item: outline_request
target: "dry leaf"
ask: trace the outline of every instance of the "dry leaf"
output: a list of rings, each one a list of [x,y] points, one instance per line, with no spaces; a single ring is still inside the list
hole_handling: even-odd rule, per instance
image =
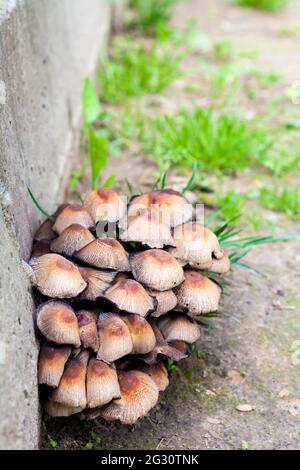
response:
[[[281,398],[285,398],[289,396],[290,395],[290,391],[286,389],[282,389],[279,393],[278,396]]]
[[[255,408],[255,407],[249,404],[240,404],[236,406],[236,410],[242,412],[249,412],[254,410]]]

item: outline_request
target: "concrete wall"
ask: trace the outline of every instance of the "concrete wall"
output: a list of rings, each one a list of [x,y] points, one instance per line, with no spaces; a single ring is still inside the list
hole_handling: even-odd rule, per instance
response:
[[[32,319],[33,304],[30,285],[21,267],[20,260],[29,258],[32,236],[42,218],[27,195],[27,186],[31,187],[34,194],[48,211],[52,211],[63,194],[66,179],[68,178],[72,155],[76,154],[78,146],[78,131],[80,120],[80,97],[83,77],[93,72],[101,47],[104,50],[111,21],[113,0],[3,0],[0,7],[0,236],[0,449],[37,448],[39,433],[39,410],[36,377],[36,366],[38,350],[34,335]]]

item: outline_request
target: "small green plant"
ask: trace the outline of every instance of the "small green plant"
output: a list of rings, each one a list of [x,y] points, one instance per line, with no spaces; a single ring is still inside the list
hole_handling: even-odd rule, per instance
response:
[[[88,129],[89,139],[89,153],[91,172],[92,187],[93,189],[97,188],[100,174],[107,164],[107,151],[108,141],[106,137],[100,133],[97,133],[90,125]]]
[[[291,1],[289,0],[234,0],[235,3],[241,6],[257,8],[258,9],[269,11],[276,11],[281,9],[285,7]]]
[[[122,103],[129,98],[146,94],[155,94],[161,91],[173,82],[177,78],[181,75],[179,68],[181,57],[178,53],[174,53],[165,47],[161,47],[158,43],[154,43],[149,47],[131,42],[130,44],[123,41],[115,45],[111,58],[104,62],[98,74],[100,84],[103,98],[108,102],[117,103]]]
[[[168,358],[167,357],[166,366],[169,373],[177,372],[178,370],[178,365],[177,367],[175,363],[174,363],[172,359]]]
[[[154,121],[155,130],[153,140],[150,146],[160,168],[165,169],[173,165],[182,165],[193,166],[194,162],[198,160],[200,169],[211,170],[221,170],[226,174],[258,164],[261,156],[270,147],[272,143],[266,130],[254,122],[246,120],[234,114],[217,114],[210,110],[196,108],[191,111],[183,109],[176,115],[168,115],[158,118]]]
[[[241,447],[242,450],[251,450],[249,443],[245,440],[242,440]]]
[[[280,190],[276,187],[272,187],[270,188],[264,188],[260,189],[259,194],[259,202],[265,207],[274,211],[282,212],[286,214],[294,220],[300,220],[300,188],[292,188],[288,187]]]
[[[85,78],[84,83],[82,94],[82,104],[84,124],[88,125],[93,123],[97,120],[100,115],[101,111],[101,107],[98,96],[97,92],[89,78]]]
[[[49,443],[52,448],[55,449],[58,447],[58,442],[54,439],[48,434],[47,437]]]
[[[134,10],[136,14],[136,17],[134,21],[134,26],[135,26],[147,33],[152,32],[160,25],[164,25],[168,23],[171,17],[172,11],[172,7],[176,0],[131,0],[130,5]]]
[[[227,61],[233,58],[235,54],[235,49],[232,42],[228,39],[223,39],[214,43],[214,53],[217,60],[222,61]]]

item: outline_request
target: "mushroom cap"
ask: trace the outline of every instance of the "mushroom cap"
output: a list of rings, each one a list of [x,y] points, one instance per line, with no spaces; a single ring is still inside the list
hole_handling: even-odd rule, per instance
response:
[[[87,300],[94,301],[103,295],[105,291],[109,288],[118,273],[113,271],[108,271],[96,269],[91,268],[79,267],[79,271],[83,278],[87,283],[87,287],[80,295],[80,300]]]
[[[55,238],[57,234],[53,231],[52,226],[53,228],[53,223],[51,219],[46,219],[40,226],[36,232],[33,239],[35,241],[47,240],[51,240]]]
[[[74,414],[81,412],[84,408],[78,407],[71,407],[49,400],[47,400],[44,404],[44,408],[48,415],[52,417],[68,417]]]
[[[130,204],[128,211],[129,215],[131,215],[144,208],[149,208],[155,206],[157,206],[165,221],[169,226],[173,227],[186,222],[191,219],[194,210],[185,197],[180,193],[171,189],[165,189],[150,192],[133,198]]]
[[[163,363],[164,362],[160,361],[152,365],[141,362],[141,363],[138,368],[140,370],[150,376],[152,379],[156,384],[159,390],[159,391],[163,391],[168,387],[169,383],[168,373],[167,369]]]
[[[131,257],[131,265],[134,278],[139,282],[151,289],[159,291],[163,291],[171,289],[183,282],[184,278],[184,273],[182,268],[176,259],[168,253],[159,249],[151,249],[136,254]]]
[[[185,354],[186,354],[188,350],[185,342],[181,340],[174,340],[169,343],[170,345],[171,346],[175,348],[181,352]]]
[[[81,343],[80,341],[78,325],[76,316],[72,308],[66,303],[61,301],[51,300],[41,304],[38,308],[36,313],[37,321],[37,326],[40,331],[48,340],[58,344],[68,344],[76,346],[74,347],[79,347]]]
[[[169,253],[186,264],[188,264],[198,269],[209,269],[214,258],[218,259],[223,256],[223,252],[219,244],[219,242],[215,234],[208,228],[194,222],[190,222],[179,226],[174,229],[173,238],[174,238],[175,248],[168,248]]]
[[[129,260],[128,255],[124,248],[118,240],[111,238],[105,238],[101,239],[96,239],[74,254],[75,257],[87,264],[98,268],[107,269],[112,269],[116,271],[129,271],[130,269]]]
[[[114,399],[120,397],[120,390],[116,370],[111,367],[104,362],[96,359],[97,358],[91,358],[88,364],[87,375],[87,406],[90,408],[100,407],[108,403]]]
[[[158,317],[172,310],[176,307],[177,303],[177,298],[173,290],[169,290],[158,292],[160,291],[155,291],[151,290],[149,293],[156,298],[157,302],[157,307],[155,311],[150,315],[153,317]]]
[[[181,340],[187,343],[193,343],[199,339],[200,335],[200,329],[197,323],[187,316],[181,313],[175,313],[167,314],[157,319],[157,325],[164,337],[167,342],[172,341]]]
[[[91,348],[95,352],[97,352],[99,348],[99,339],[97,327],[97,315],[93,312],[85,310],[81,310],[77,312],[77,318],[80,338],[85,349]]]
[[[57,389],[52,392],[49,397],[50,400],[61,404],[68,407],[77,408],[86,408],[86,377],[87,365],[89,357],[89,352],[85,350],[69,361],[66,367]]]
[[[97,359],[110,363],[132,352],[133,346],[131,335],[127,325],[119,315],[112,313],[101,313],[98,320],[98,329],[100,344],[97,356]]]
[[[111,189],[107,188],[103,188],[95,190],[88,193],[84,201],[83,206],[89,213],[93,219],[95,223],[100,222],[98,221],[116,222],[123,217],[126,211],[126,204],[120,196],[116,192]]]
[[[166,245],[174,245],[174,242],[172,238],[170,225],[165,222],[160,212],[154,207],[144,209],[137,213],[137,214],[126,219],[128,226],[126,226],[124,231],[120,233],[120,239],[124,242],[138,242],[147,245],[151,248],[162,248]],[[119,227],[124,228],[123,220]]]
[[[119,379],[121,394],[121,398],[115,400],[101,409],[101,416],[109,421],[118,420],[125,424],[134,424],[138,419],[143,417],[154,407],[158,400],[159,391],[157,386],[153,379],[146,374],[140,371],[133,370],[120,374]]]
[[[68,256],[72,256],[75,251],[78,251],[85,246],[95,239],[95,238],[89,230],[81,225],[77,224],[72,224],[65,229],[57,238],[53,240],[50,246],[53,252],[66,254]]]
[[[185,270],[185,281],[179,286],[175,290],[178,302],[177,307],[179,309],[188,309],[188,313],[195,314],[206,313],[216,311],[218,310],[218,306],[221,294],[221,287],[212,280],[196,271],[190,270]]]
[[[219,259],[213,258],[212,264],[208,270],[209,272],[213,272],[219,274],[223,274],[227,273],[230,269],[231,266],[230,261],[228,254],[224,252],[223,256]]]
[[[131,279],[126,279],[122,278],[124,279],[120,279],[114,284],[105,292],[104,297],[117,306],[119,310],[141,315],[143,317],[155,309],[155,299],[153,299],[139,282]]]
[[[57,387],[63,374],[65,365],[71,353],[71,347],[67,346],[55,346],[48,344],[44,343],[41,347],[39,356],[38,367],[38,384],[45,384],[51,387]]]
[[[31,259],[29,263],[34,273],[34,283],[39,291],[46,296],[50,297],[67,298],[75,297],[85,289],[86,283],[83,279],[77,267],[71,262],[60,255],[51,253],[43,255],[38,258]]]
[[[153,350],[156,344],[156,340],[155,335],[149,323],[142,317],[138,315],[127,315],[122,318],[127,325],[131,335],[133,345],[132,354],[146,354]]]
[[[33,244],[31,255],[31,259],[40,257],[41,256],[51,253],[50,247],[51,241],[46,239],[42,239],[44,240],[35,241]]]
[[[57,216],[54,224],[52,228],[56,233],[60,234],[68,227],[73,224],[78,224],[88,229],[93,227],[94,223],[89,213],[85,210],[83,206],[79,204],[74,204],[72,205],[68,205],[61,210]]]

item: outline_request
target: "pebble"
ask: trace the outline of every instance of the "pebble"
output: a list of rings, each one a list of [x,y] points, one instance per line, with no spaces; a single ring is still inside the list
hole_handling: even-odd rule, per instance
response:
[[[236,406],[236,410],[242,412],[247,412],[254,411],[255,409],[255,407],[249,404],[240,404]]]

